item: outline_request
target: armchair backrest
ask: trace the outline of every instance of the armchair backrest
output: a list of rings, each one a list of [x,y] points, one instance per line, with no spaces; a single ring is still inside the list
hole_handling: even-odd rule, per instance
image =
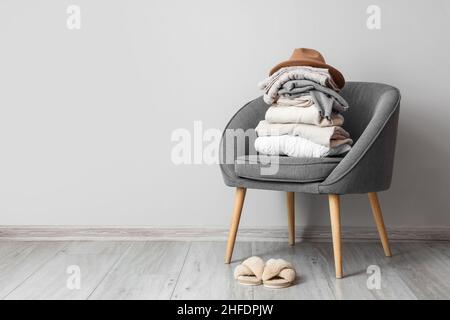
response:
[[[388,85],[375,83],[349,82],[345,86],[341,93],[350,105],[349,111],[345,113],[345,120],[344,127],[350,134],[355,142],[351,150],[327,178],[319,186],[321,193],[334,193],[338,194],[375,192],[388,189],[391,183],[399,114],[400,96],[398,89]]]
[[[352,139],[356,142],[365,130],[374,117],[379,116],[384,112],[389,113],[395,108],[395,103],[383,103],[383,100],[389,97],[384,93],[394,94],[394,102],[400,98],[400,95],[397,89],[391,86],[377,83],[357,82],[347,82],[345,86],[340,93],[347,101],[350,107],[348,111],[344,113],[345,121],[344,127],[351,135]]]

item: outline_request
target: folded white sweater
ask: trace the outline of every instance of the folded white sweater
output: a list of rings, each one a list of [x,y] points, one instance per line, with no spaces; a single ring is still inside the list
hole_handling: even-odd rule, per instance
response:
[[[277,136],[286,135],[299,136],[326,147],[336,147],[343,144],[347,144],[351,145],[353,142],[350,138],[349,133],[342,128],[338,126],[322,127],[309,124],[295,123],[288,123],[284,124],[274,123],[270,123],[265,120],[261,120],[255,130],[258,136]]]
[[[283,135],[281,136],[271,136],[259,137],[256,139],[254,144],[256,151],[262,154],[275,156],[276,155],[286,155],[291,157],[310,158],[319,158],[337,155],[347,152],[351,149],[351,145],[345,144],[332,148],[331,148],[320,145],[298,136]]]
[[[310,124],[323,127],[332,126],[342,126],[344,122],[344,119],[342,115],[337,113],[331,113],[331,119],[327,119],[322,116],[316,106],[314,105],[306,107],[279,106],[275,105],[268,108],[265,115],[265,120],[271,123],[299,123]]]

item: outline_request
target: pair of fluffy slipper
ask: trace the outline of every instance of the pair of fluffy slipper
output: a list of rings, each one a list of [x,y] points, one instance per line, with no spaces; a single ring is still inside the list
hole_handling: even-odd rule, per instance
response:
[[[296,273],[292,265],[288,262],[282,259],[269,259],[266,263],[259,257],[254,256],[247,259],[241,264],[236,267],[234,271],[234,277],[240,284],[253,286],[262,284],[266,287],[275,289],[288,287],[293,284],[296,277]]]

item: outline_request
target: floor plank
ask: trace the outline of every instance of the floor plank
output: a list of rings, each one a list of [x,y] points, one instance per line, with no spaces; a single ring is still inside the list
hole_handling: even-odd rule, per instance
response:
[[[446,263],[450,265],[450,242],[445,242],[438,241],[434,242],[429,242],[425,245],[429,248],[443,259]]]
[[[271,300],[274,299],[333,299],[334,295],[324,275],[324,266],[326,263],[323,257],[311,243],[298,243],[294,246],[289,246],[287,242],[253,242],[252,247],[252,254],[261,257],[265,262],[271,258],[282,258],[292,263],[297,273],[297,278],[294,285],[285,289],[270,289],[263,286],[254,287],[254,298]]]
[[[8,295],[5,299],[86,299],[99,284],[114,265],[129,247],[130,243],[118,242],[70,242],[67,247],[61,250],[49,261],[45,264],[17,288]],[[67,268],[73,265],[79,266],[81,273],[81,284],[80,289],[70,289],[67,285],[72,275],[67,273]]]
[[[418,298],[398,274],[395,265],[395,260],[391,257],[386,257],[380,243],[369,242],[365,243],[350,243],[344,243],[351,256],[346,262],[349,273],[349,277],[344,278],[348,279],[352,278],[352,271],[360,275],[361,280],[359,284],[359,292],[364,291],[370,293],[374,299],[393,300],[391,299],[404,300],[414,300]],[[368,267],[378,267],[380,278],[380,288],[369,288],[367,281],[376,275],[372,273],[368,273]],[[394,256],[398,253],[395,245],[391,245]],[[348,299],[349,294],[344,295],[337,298]]]
[[[416,296],[419,299],[450,299],[450,281],[447,280],[450,278],[450,270],[448,262],[443,255],[438,254],[429,246],[425,243],[396,243],[397,251],[392,258],[391,263],[398,274]]]
[[[170,299],[175,286],[177,278],[181,271],[190,245],[188,242],[139,242],[133,244],[89,298],[90,299]]]
[[[376,299],[415,299],[415,295],[395,272],[385,264],[385,258],[381,253],[379,245],[372,243],[343,243],[344,279],[336,279],[334,272],[333,252],[331,243],[297,243],[295,247],[289,247],[283,243],[260,243],[254,243],[253,254],[261,256],[264,260],[281,257],[294,265],[298,274],[298,280],[292,287],[282,290],[269,289],[262,287],[255,288],[255,299],[365,299],[369,300]],[[370,265],[378,265],[381,271],[381,289],[368,289],[367,280],[370,275],[365,272]]]
[[[173,294],[171,299],[218,299],[222,300],[241,299],[253,299],[252,287],[241,286],[233,279],[233,271],[235,266],[246,258],[251,256],[251,243],[245,242],[240,242],[236,243],[233,255],[233,260],[231,264],[224,264],[224,257],[226,245],[224,242],[193,242],[191,246]]]
[[[385,258],[381,245],[373,242],[343,242],[344,279],[335,280],[332,244],[324,242],[301,242],[292,247],[285,242],[237,242],[231,265],[223,264],[226,243],[221,242],[12,242],[0,241],[0,298],[13,299],[216,299],[434,299],[450,299],[450,242],[391,242],[393,257]],[[293,263],[299,276],[294,286],[284,289],[268,289],[262,286],[254,287],[241,286],[233,278],[234,267],[250,255],[260,255],[264,260],[280,257]],[[81,272],[81,290],[68,290],[67,283],[70,276],[66,271],[69,265],[79,265]],[[381,289],[371,289],[367,288],[367,268],[371,265],[379,266],[381,273]]]
[[[45,263],[54,256],[57,252],[63,248],[66,244],[61,242],[9,242],[0,242],[0,299],[3,299],[11,292],[35,272]]]
[[[358,246],[351,246],[350,243],[342,242],[343,266],[343,271],[344,277],[341,279],[335,279],[334,257],[332,243],[321,243],[316,246],[319,251],[325,258],[326,262],[326,278],[330,286],[333,290],[336,299],[341,300],[374,300],[375,298],[366,285],[367,278],[366,269],[368,265],[366,263],[362,263],[358,256]]]

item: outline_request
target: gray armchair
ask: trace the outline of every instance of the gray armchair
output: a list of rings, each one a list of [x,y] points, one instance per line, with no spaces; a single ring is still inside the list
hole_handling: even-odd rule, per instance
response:
[[[339,196],[344,194],[367,193],[370,201],[375,220],[386,256],[391,256],[390,250],[381,211],[376,192],[387,190],[390,186],[392,174],[399,113],[400,92],[394,87],[378,83],[348,82],[340,93],[348,102],[351,108],[345,114],[345,128],[350,134],[355,142],[351,150],[343,157],[332,157],[319,159],[279,157],[277,164],[278,168],[275,174],[262,174],[270,162],[257,154],[253,147],[256,136],[254,129],[263,118],[268,107],[261,97],[249,102],[237,112],[229,122],[222,137],[221,146],[221,169],[225,184],[236,188],[235,203],[229,235],[225,262],[230,263],[244,200],[247,188],[286,191],[287,197],[289,236],[289,242],[292,246],[295,241],[294,193],[299,192],[329,195],[330,214],[336,273],[337,279],[342,277],[342,271]],[[232,132],[245,131],[245,138],[240,140]]]

